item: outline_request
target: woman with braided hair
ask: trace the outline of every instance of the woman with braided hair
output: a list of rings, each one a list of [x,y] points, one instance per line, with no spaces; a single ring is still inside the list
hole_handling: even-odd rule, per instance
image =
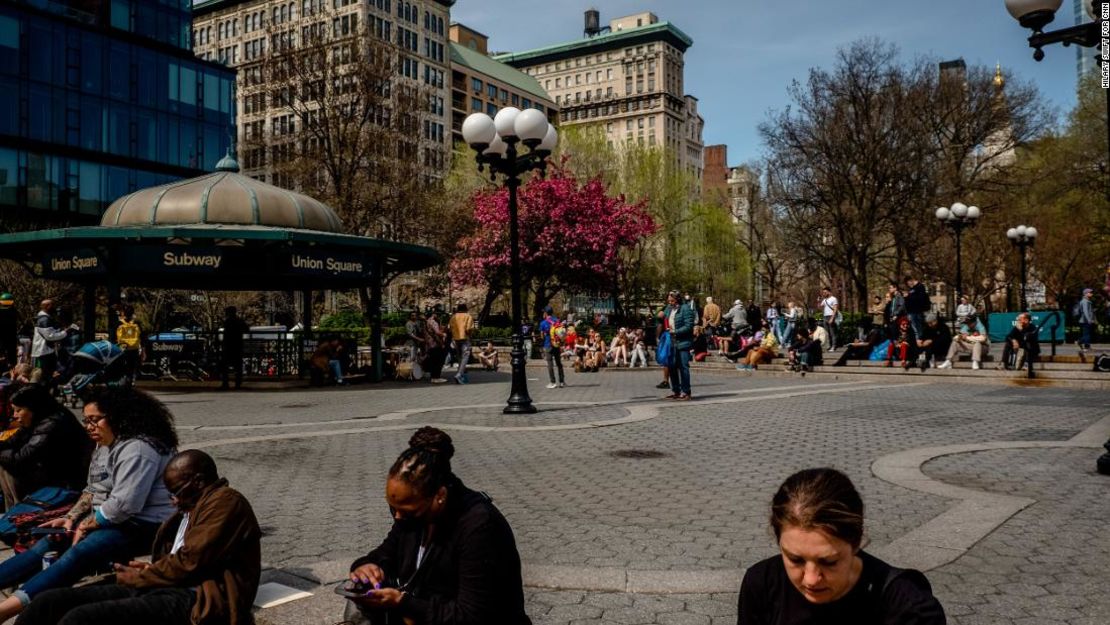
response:
[[[512,530],[502,514],[485,494],[469,489],[452,473],[450,461],[455,451],[450,436],[434,427],[423,427],[415,433],[388,473],[385,496],[395,523],[381,545],[352,564],[348,588],[361,596],[348,602],[345,619],[355,624],[378,623],[417,625],[442,625],[478,623],[485,625],[531,625],[525,612],[520,560]]]

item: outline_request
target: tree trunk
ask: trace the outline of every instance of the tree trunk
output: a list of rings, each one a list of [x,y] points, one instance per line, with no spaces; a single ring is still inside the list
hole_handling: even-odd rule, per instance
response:
[[[494,302],[500,294],[500,288],[496,285],[490,285],[487,290],[482,308],[478,316],[478,322],[480,325],[484,325],[489,316],[492,306]],[[449,301],[449,308],[452,304]]]

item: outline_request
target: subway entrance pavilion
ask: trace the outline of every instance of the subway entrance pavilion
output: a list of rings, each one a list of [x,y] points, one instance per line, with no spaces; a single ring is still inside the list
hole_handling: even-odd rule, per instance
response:
[[[0,257],[14,260],[38,277],[79,284],[85,288],[84,328],[96,328],[96,288],[107,288],[108,302],[118,302],[123,287],[219,291],[268,291],[301,293],[304,328],[312,328],[312,291],[369,288],[373,311],[371,343],[376,380],[381,377],[381,297],[383,284],[402,273],[426,269],[442,262],[441,256],[433,248],[345,234],[335,211],[314,199],[243,176],[234,158],[225,157],[211,174],[141,190],[117,199],[104,213],[100,225],[0,235]],[[109,330],[117,323],[109,312]]]

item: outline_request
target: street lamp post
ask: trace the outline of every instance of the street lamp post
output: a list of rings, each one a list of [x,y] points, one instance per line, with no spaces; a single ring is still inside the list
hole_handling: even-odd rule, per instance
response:
[[[557,132],[541,111],[534,109],[521,111],[513,107],[507,107],[498,112],[494,119],[482,113],[471,114],[463,121],[462,132],[465,141],[475,151],[479,171],[484,171],[488,166],[492,180],[501,173],[509,195],[509,229],[512,321],[513,325],[511,361],[512,378],[511,393],[503,412],[507,414],[525,414],[537,412],[527,390],[526,361],[522,331],[521,281],[517,194],[521,175],[534,170],[543,173],[547,164],[547,158],[557,144]],[[518,152],[518,144],[526,146],[529,151],[525,153]]]
[[[1027,274],[1026,249],[1033,246],[1038,233],[1035,227],[1020,225],[1015,228],[1010,228],[1007,232],[1007,236],[1011,243],[1019,250],[1020,258],[1021,287],[1020,296],[1020,307],[1022,312],[1028,311],[1027,288]]]
[[[1099,47],[1102,41],[1101,32],[1103,25],[1100,8],[1103,0],[1090,0],[1084,4],[1087,15],[1092,21],[1087,23],[1064,28],[1044,33],[1044,28],[1054,20],[1056,11],[1060,8],[1063,0],[1005,0],[1005,5],[1010,14],[1024,27],[1032,30],[1032,34],[1028,39],[1029,46],[1034,48],[1033,58],[1039,62],[1045,57],[1042,47],[1060,42],[1065,46],[1076,45],[1091,48]],[[1103,89],[1106,94],[1108,154],[1108,161],[1103,173],[1110,177],[1110,89]],[[1096,54],[1096,58],[1101,65],[1110,62],[1110,50],[1105,50],[1103,54]],[[1110,198],[1110,178],[1107,183],[1107,194]]]
[[[956,251],[956,281],[955,288],[957,305],[963,294],[962,285],[962,260],[961,237],[963,230],[976,224],[982,213],[978,206],[968,206],[962,203],[957,202],[948,207],[940,207],[935,210],[935,216],[942,226],[952,231],[955,237]]]

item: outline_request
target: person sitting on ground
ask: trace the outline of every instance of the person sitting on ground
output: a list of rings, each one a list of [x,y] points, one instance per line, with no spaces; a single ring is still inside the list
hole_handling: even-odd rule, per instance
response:
[[[644,368],[648,367],[647,355],[644,337],[644,332],[642,328],[638,328],[632,333],[631,338],[632,345],[630,363],[630,368],[638,367],[637,363]]]
[[[578,337],[576,327],[572,324],[566,323],[566,333],[561,357],[564,358],[576,359],[578,354]]]
[[[814,340],[807,328],[803,326],[796,327],[794,339],[791,345],[787,351],[788,363],[790,370],[795,371],[808,371],[811,365],[810,360],[814,352],[820,353],[820,341]]]
[[[778,355],[779,346],[777,339],[773,333],[769,332],[765,332],[760,343],[749,350],[744,362],[737,365],[737,369],[756,370],[760,364],[770,364],[774,358]]]
[[[759,345],[764,335],[764,331],[756,332],[753,336],[748,329],[742,334],[734,338],[737,349],[724,354],[725,358],[733,362],[737,362],[746,358],[751,349]]]
[[[898,323],[898,332],[888,345],[887,357],[885,363],[885,367],[892,367],[895,357],[899,360],[900,366],[904,369],[908,369],[912,360],[915,358],[917,349],[913,326],[908,316],[901,318]]]
[[[972,369],[981,369],[982,356],[989,352],[990,347],[985,328],[977,316],[972,316],[959,326],[959,334],[954,337],[944,362],[936,366],[939,370],[953,367],[953,361],[959,353],[970,353],[972,360]]]
[[[922,336],[918,338],[917,345],[920,352],[918,358],[920,368],[923,372],[930,366],[936,366],[936,362],[946,357],[952,341],[952,336],[948,327],[944,324],[940,323],[936,314],[931,312],[925,315],[925,325]]]
[[[628,365],[628,351],[626,343],[627,333],[627,329],[622,327],[618,329],[618,334],[613,337],[607,355],[607,359],[611,361],[615,366]]]
[[[998,366],[999,369],[1014,370],[1019,370],[1028,362],[1035,362],[1035,356],[1039,354],[1039,329],[1033,326],[1030,313],[1021,313],[1015,320],[1014,324],[1004,341],[1004,347],[1002,359]]]
[[[374,616],[389,616],[389,622],[429,625],[452,623],[482,623],[504,625],[531,625],[525,610],[520,558],[511,527],[487,495],[467,488],[450,470],[454,447],[448,434],[428,426],[417,431],[389,471],[385,494],[395,523],[382,544],[352,564],[348,583],[370,590],[364,598],[350,600],[343,618],[355,625],[370,623]]]
[[[491,342],[487,341],[486,345],[481,350],[478,355],[479,361],[486,371],[496,371],[499,367],[499,354]]]
[[[311,366],[324,380],[329,373],[337,385],[347,385],[342,372],[342,365],[340,359],[340,354],[342,350],[342,341],[337,337],[325,337],[318,345],[310,359]]]
[[[17,622],[22,625],[86,625],[116,623],[160,623],[168,625],[187,625],[206,623],[245,625],[253,622],[251,611],[261,575],[260,527],[248,500],[219,477],[215,462],[209,455],[197,450],[188,450],[174,456],[167,465],[161,480],[171,495],[178,511],[161,526],[153,543],[152,562],[133,561],[115,566],[115,585],[95,585],[46,591],[33,601]]]
[[[5,509],[9,509],[22,498],[44,487],[57,487],[73,491],[84,489],[93,444],[71,411],[57,402],[48,389],[40,385],[30,385],[17,389],[8,400],[13,409],[13,421],[20,429],[10,438],[0,443],[0,485],[3,491]]]
[[[853,342],[849,344],[844,352],[833,365],[839,367],[846,366],[848,360],[869,360],[871,354],[877,346],[885,340],[885,331],[880,324],[878,325],[873,325],[864,338]]]
[[[19,613],[42,591],[71,585],[108,562],[125,562],[149,549],[159,525],[173,514],[169,493],[162,482],[161,477],[178,444],[172,415],[164,404],[145,392],[129,387],[103,389],[91,397],[84,406],[85,427],[89,436],[99,447],[89,468],[89,485],[110,479],[110,488],[99,502],[94,493],[81,521],[71,516],[44,523],[43,527],[64,529],[72,534],[42,538],[26,551],[0,563],[0,587],[9,587],[26,580],[10,597],[0,602],[0,623]],[[49,551],[63,552],[49,568],[42,569],[42,556]]]
[[[738,600],[738,625],[836,625],[850,623],[854,625],[945,625],[946,619],[943,608],[934,595],[926,577],[916,570],[895,568],[861,549],[865,542],[864,505],[858,492],[848,477],[835,469],[818,468],[800,471],[787,478],[772,498],[770,522],[780,553],[755,564],[745,572]]]
[[[708,355],[708,338],[701,325],[695,325],[694,328],[692,350],[694,362],[704,362]]]

